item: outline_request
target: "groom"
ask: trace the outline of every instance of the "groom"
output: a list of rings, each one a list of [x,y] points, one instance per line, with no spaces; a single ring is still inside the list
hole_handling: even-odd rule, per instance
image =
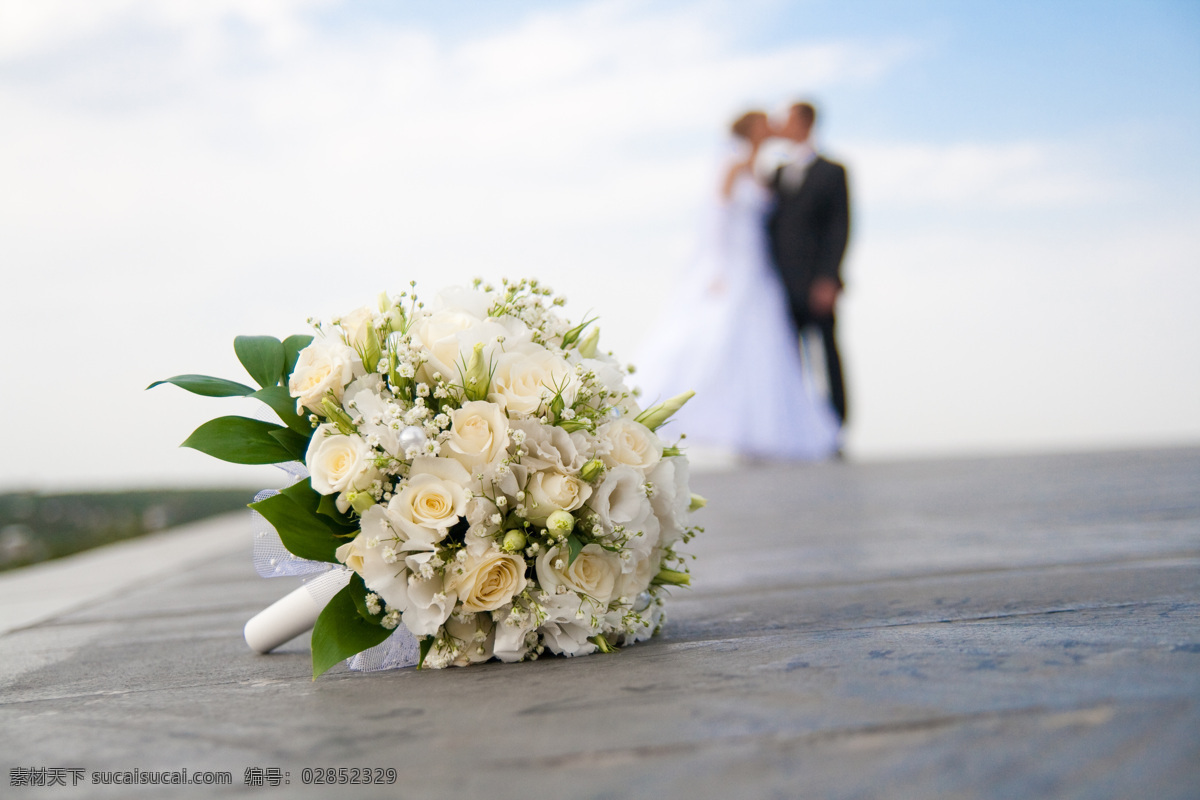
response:
[[[808,337],[814,329],[821,339],[825,358],[831,402],[842,425],[846,419],[846,399],[841,360],[835,337],[835,311],[838,297],[843,287],[840,270],[849,235],[849,201],[845,167],[818,155],[809,142],[817,113],[810,103],[797,103],[790,108],[787,120],[779,133],[794,144],[794,157],[774,172],[771,182],[777,204],[767,220],[772,259],[785,287],[793,320],[801,334]]]

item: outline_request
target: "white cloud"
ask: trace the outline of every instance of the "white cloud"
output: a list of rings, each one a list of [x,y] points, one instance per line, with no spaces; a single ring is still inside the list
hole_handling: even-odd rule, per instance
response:
[[[1042,140],[992,143],[962,142],[942,145],[921,143],[850,143],[845,149],[853,159],[864,201],[891,206],[953,206],[959,208],[966,204],[979,208],[1048,208],[1102,203],[1118,195],[1120,189],[1115,180],[1098,176],[1072,147]]]
[[[94,424],[118,418],[141,432],[121,445],[121,461],[107,474],[94,471],[113,451],[111,436],[74,438],[69,458],[35,426],[22,426],[9,445],[26,457],[0,470],[0,482],[238,481],[243,472],[170,447],[221,404],[185,398],[170,388],[141,393],[149,381],[184,371],[236,376],[231,340],[238,333],[297,333],[307,316],[341,313],[384,289],[398,290],[415,276],[426,289],[478,275],[539,275],[572,299],[571,313],[600,312],[606,343],[626,359],[688,258],[700,206],[706,203],[724,124],[742,107],[785,102],[798,87],[817,92],[879,84],[918,52],[905,38],[802,41],[754,51],[738,44],[740,25],[762,25],[730,5],[704,3],[654,11],[629,2],[596,2],[539,12],[481,32],[448,37],[399,23],[354,21],[352,3],[117,0],[0,2],[0,117],[22,123],[0,127],[0,259],[17,274],[0,297],[0,315],[32,342],[11,355],[15,374],[38,375],[48,363],[65,364],[63,382],[105,400]],[[926,323],[905,316],[885,289],[937,317],[939,309],[916,284],[891,279],[905,272],[944,274],[973,259],[991,209],[1078,205],[1110,191],[1117,178],[1098,181],[1058,146],[1034,140],[935,147],[922,142],[838,147],[852,157],[864,238],[852,250],[854,285],[845,327],[860,356],[863,379],[866,415],[854,433],[864,453],[880,442],[911,446],[914,438],[876,398],[914,392],[873,345],[884,319],[893,340],[933,341]],[[45,392],[38,401],[42,419],[75,419],[82,401],[75,392]],[[929,211],[925,225],[898,239],[887,221],[915,203]],[[958,241],[946,242],[936,218],[942,209],[970,210]],[[990,332],[961,309],[941,322],[964,324],[960,347]],[[964,271],[952,285],[961,297],[987,299],[987,286]],[[1033,269],[1064,254],[1018,250],[1003,253]],[[6,395],[0,413],[10,420],[26,413],[24,396]],[[925,442],[972,436],[965,423]],[[991,295],[1020,301],[1014,283]],[[318,22],[341,13],[338,27]]]

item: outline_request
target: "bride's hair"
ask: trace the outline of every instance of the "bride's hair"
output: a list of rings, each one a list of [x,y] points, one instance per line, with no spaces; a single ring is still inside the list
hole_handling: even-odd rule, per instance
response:
[[[766,113],[758,110],[753,110],[743,113],[731,126],[731,132],[740,139],[748,139],[756,123],[767,119]]]

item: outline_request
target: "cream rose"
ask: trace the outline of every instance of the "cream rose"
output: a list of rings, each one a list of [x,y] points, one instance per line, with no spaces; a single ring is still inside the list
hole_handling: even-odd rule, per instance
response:
[[[450,436],[446,443],[450,455],[469,469],[499,461],[506,453],[509,442],[509,428],[507,419],[502,408],[494,403],[483,401],[470,401],[451,413],[451,427]]]
[[[309,470],[313,489],[323,495],[340,493],[350,489],[363,488],[379,475],[371,460],[371,450],[359,435],[340,435],[332,425],[322,425],[313,435],[306,454],[306,463]]]
[[[663,444],[657,435],[648,428],[632,419],[623,417],[600,427],[597,431],[597,435],[601,442],[602,458],[610,466],[626,465],[645,471],[650,469],[662,459]]]
[[[573,404],[578,387],[578,380],[569,364],[565,360],[539,345],[533,343],[510,349],[498,358],[488,399],[504,407],[509,414],[526,415],[537,415],[545,403],[561,390],[567,405]]]
[[[592,493],[592,488],[578,478],[552,470],[534,473],[526,489],[526,511],[525,518],[536,524],[544,524],[548,516],[559,510],[574,511],[582,507]]]
[[[336,321],[343,331],[346,344],[355,349],[365,348],[369,333],[374,324],[376,312],[368,307],[361,307],[340,317]]]
[[[413,461],[409,476],[401,488],[389,502],[387,508],[389,517],[408,537],[405,548],[411,550],[430,549],[444,537],[446,531],[465,515],[469,498],[465,488],[470,476],[463,467],[451,458],[419,457]]]
[[[489,551],[478,557],[468,556],[464,562],[451,565],[447,569],[448,579],[446,584],[458,594],[463,612],[493,611],[507,604],[527,586],[525,560],[519,556],[496,551]]]
[[[572,562],[568,564],[568,554],[557,546],[548,549],[536,560],[536,571],[539,583],[543,590],[552,596],[558,592],[559,586],[591,599],[601,609],[606,608],[612,599],[617,580],[622,572],[618,556],[593,543],[585,546]]]
[[[480,324],[480,318],[466,312],[444,310],[416,317],[410,330],[415,342],[423,348],[428,361],[421,368],[421,380],[431,380],[434,373],[438,373],[450,383],[457,377],[461,349],[460,334]]]
[[[321,402],[329,392],[340,402],[344,388],[358,375],[363,373],[361,359],[355,351],[341,342],[317,338],[299,353],[296,365],[288,381],[289,394],[297,399],[297,413],[302,413],[303,407],[315,412],[321,412]]]

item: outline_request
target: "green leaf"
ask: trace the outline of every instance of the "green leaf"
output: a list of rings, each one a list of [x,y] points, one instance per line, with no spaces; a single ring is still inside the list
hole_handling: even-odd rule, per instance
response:
[[[249,505],[272,524],[288,551],[299,557],[319,561],[338,563],[335,553],[340,543],[326,524],[313,513],[300,505],[285,491]]]
[[[264,388],[252,392],[249,396],[259,400],[271,408],[290,429],[308,438],[313,430],[306,416],[296,413],[296,400],[289,393],[287,387],[282,385]]]
[[[291,453],[294,460],[304,462],[306,455],[310,437],[306,436],[288,428],[279,428],[270,432],[270,435]]]
[[[568,536],[567,541],[569,552],[568,567],[572,564],[583,548],[583,542],[573,533]]]
[[[436,637],[432,636],[426,636],[421,639],[419,645],[419,654],[418,669],[421,668],[426,657],[435,642]]]
[[[280,381],[283,371],[285,359],[284,346],[277,338],[266,336],[237,336],[234,342],[235,352],[239,360],[250,375],[261,387],[265,388],[277,385]]]
[[[311,478],[306,478],[281,491],[317,521],[325,526],[331,534],[341,537],[350,532],[357,532],[358,524],[343,515],[337,518],[325,511],[330,506],[336,514],[336,495],[322,495],[311,487]]]
[[[285,495],[305,511],[311,514],[316,514],[323,496],[311,487],[311,478],[305,478],[284,489],[280,492]]]
[[[338,663],[386,640],[394,632],[364,619],[359,613],[352,595],[353,589],[348,585],[330,600],[319,616],[314,627],[311,640],[313,675],[314,680]]]
[[[313,341],[313,335],[294,335],[286,338],[282,343],[284,351],[284,366],[282,376],[282,383],[287,384],[298,360],[299,353]]]
[[[350,595],[360,616],[365,620],[374,624],[380,624],[384,614],[382,603],[379,613],[373,615],[368,609],[366,603],[366,597],[370,592],[360,576],[355,572],[346,588],[350,590]]]
[[[210,397],[245,396],[255,392],[252,388],[236,382],[214,377],[194,374],[185,374],[154,382],[148,386],[147,390],[163,384],[172,384],[198,395]]]
[[[272,431],[287,429],[271,423],[239,416],[226,416],[210,420],[199,427],[180,445],[198,450],[221,460],[242,464],[271,464],[292,461],[296,457],[271,435]]]
[[[358,530],[360,525],[337,508],[335,495],[321,495],[316,512],[324,517],[327,525],[332,523],[331,527],[339,529],[344,533]]]

